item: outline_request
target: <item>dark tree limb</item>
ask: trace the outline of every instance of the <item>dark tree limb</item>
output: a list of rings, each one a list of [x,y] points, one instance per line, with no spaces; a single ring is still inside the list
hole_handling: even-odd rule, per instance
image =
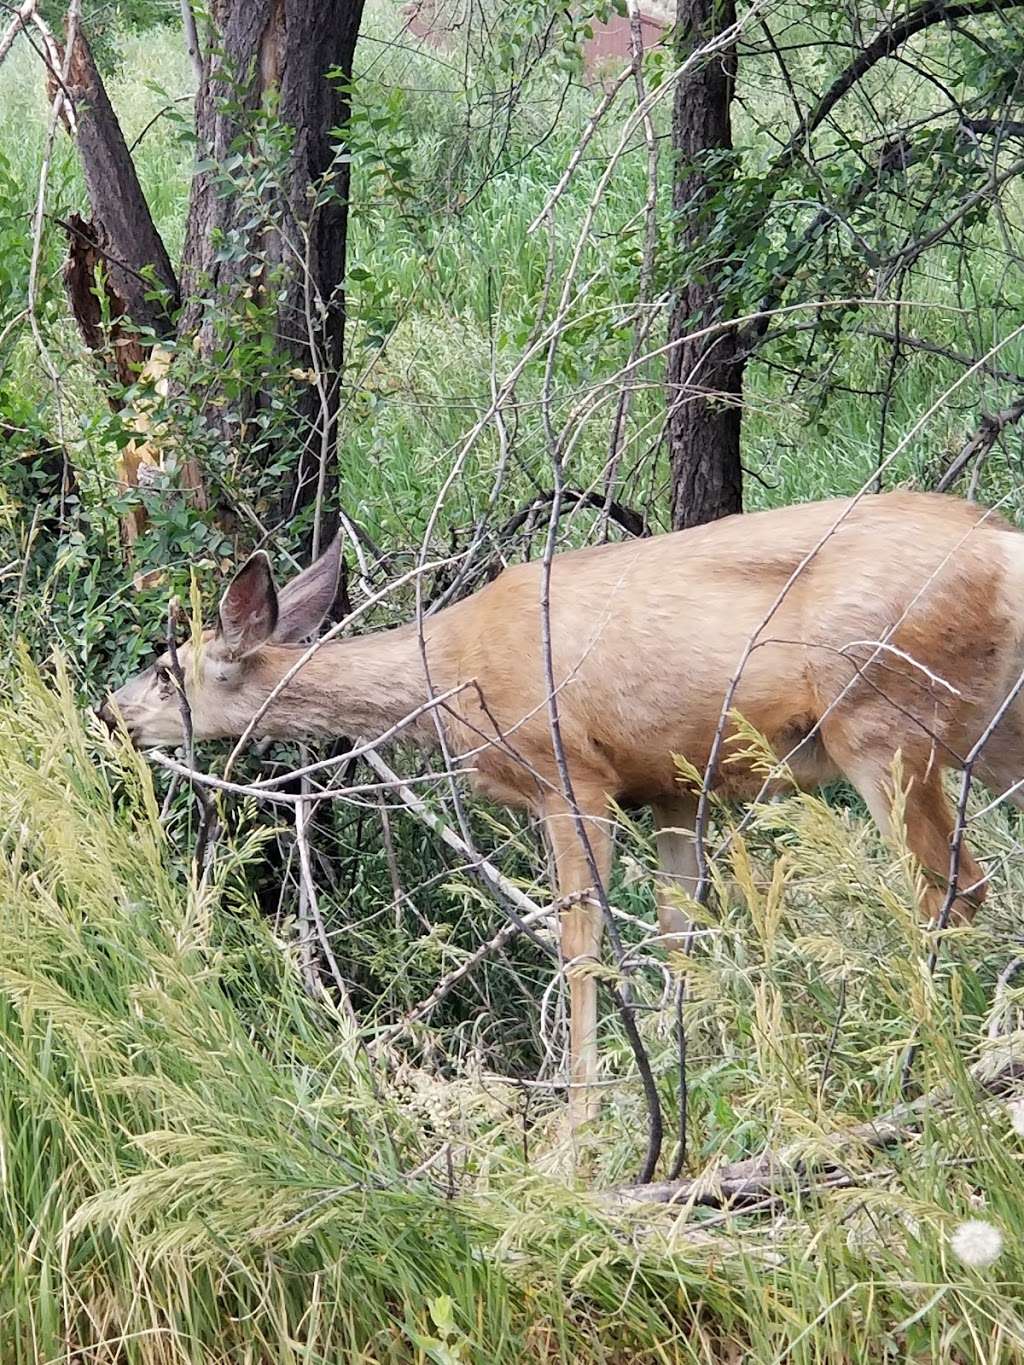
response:
[[[1022,0],[958,0],[952,4],[944,0],[928,0],[923,4],[905,13],[881,30],[834,81],[827,91],[803,120],[773,163],[769,175],[774,176],[789,169],[803,149],[809,136],[821,125],[846,94],[879,62],[890,56],[911,38],[935,25],[992,14],[1018,7]]]
[[[971,462],[984,458],[1006,428],[1018,424],[1024,417],[1024,396],[1020,396],[1012,403],[993,414],[983,414],[977,430],[935,484],[935,492],[946,492],[952,487]]]
[[[840,101],[879,61],[892,56],[911,38],[935,24],[991,14],[1018,7],[1024,0],[961,0],[957,3],[929,0],[883,28],[846,68],[800,124],[766,173],[766,184],[771,184],[791,168],[813,134]],[[825,229],[836,221],[836,212],[823,207],[808,226],[802,240],[773,280],[771,287],[757,307],[761,316],[736,339],[742,365],[767,331],[771,314],[809,249]],[[880,151],[877,163],[847,194],[846,210],[859,206],[878,186],[880,178],[905,170],[931,153],[928,146],[911,144],[902,134],[889,139]],[[1008,137],[1018,136],[1022,125],[999,119],[960,117],[957,127],[966,138],[1002,133]],[[916,245],[915,257],[944,236],[952,224],[947,223]],[[761,225],[772,198],[770,193],[757,222],[737,231],[738,242],[749,228]]]
[[[501,551],[523,527],[530,527],[533,520],[541,511],[550,508],[556,497],[555,489],[541,490],[525,505],[520,508],[489,538],[498,549],[484,558],[464,559],[462,567],[453,573],[440,570],[426,598],[428,609],[433,612],[476,589],[481,583],[492,580],[505,566]],[[559,502],[559,516],[577,506],[589,507],[603,514],[634,538],[650,536],[650,529],[640,513],[615,499],[608,500],[605,495],[569,487],[562,490]]]
[[[925,338],[903,333],[898,340],[905,349],[931,354],[967,369],[978,366],[978,358],[935,343]],[[979,367],[981,372],[994,379],[1013,384],[1024,383],[1024,377],[1019,372],[1008,370],[986,363]],[[893,345],[896,338],[893,332],[874,327],[858,328],[858,335],[870,336]]]
[[[1019,139],[1024,138],[1024,122],[997,118],[968,117],[961,120],[961,126],[966,132],[979,136],[985,136],[994,135],[1001,138],[1008,138]]]
[[[602,494],[565,487],[560,496],[565,510],[581,505],[603,512],[631,536],[642,539],[651,533],[642,514],[614,499],[608,503]],[[500,543],[508,539],[524,526],[535,513],[549,506],[554,500],[556,491],[548,489],[539,493],[528,504],[513,515],[497,533],[496,538]]]
[[[740,459],[741,408],[744,361],[736,332],[730,329],[691,343],[687,333],[705,329],[721,315],[723,279],[732,262],[709,258],[705,247],[715,197],[731,173],[731,109],[736,73],[736,52],[734,46],[697,65],[676,87],[672,138],[677,164],[673,196],[677,246],[688,265],[685,278],[679,281],[669,325],[670,350],[668,366],[668,440],[671,469],[672,529],[695,526],[742,510],[742,469]],[[685,62],[695,50],[736,24],[735,0],[677,0],[677,59]]]

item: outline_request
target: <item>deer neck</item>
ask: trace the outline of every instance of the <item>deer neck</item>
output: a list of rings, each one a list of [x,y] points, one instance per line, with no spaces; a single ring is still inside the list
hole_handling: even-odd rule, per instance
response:
[[[429,701],[431,693],[423,663],[420,640],[414,627],[406,627],[323,644],[292,679],[268,711],[272,729],[282,737],[371,738],[391,728]],[[402,737],[423,744],[437,743],[436,725],[429,710],[402,730]],[[280,647],[268,651],[267,670],[277,682],[304,652]],[[444,685],[433,679],[435,692]]]

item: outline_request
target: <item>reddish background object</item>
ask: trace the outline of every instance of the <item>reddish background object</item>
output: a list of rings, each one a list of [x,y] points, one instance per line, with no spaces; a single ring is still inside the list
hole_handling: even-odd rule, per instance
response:
[[[444,46],[452,41],[464,22],[464,11],[461,4],[447,4],[442,0],[413,0],[401,10],[407,21],[407,30],[417,38],[433,46]],[[630,58],[630,24],[628,18],[616,16],[606,24],[591,20],[593,35],[584,45],[584,62],[588,74],[593,75],[608,66],[618,67]],[[642,11],[640,18],[643,43],[645,50],[660,42],[670,25],[666,16]]]

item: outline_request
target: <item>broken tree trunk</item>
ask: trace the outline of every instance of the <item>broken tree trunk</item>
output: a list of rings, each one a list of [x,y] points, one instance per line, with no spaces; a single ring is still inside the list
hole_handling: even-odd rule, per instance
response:
[[[70,58],[67,85],[76,114],[76,139],[92,213],[91,224],[77,218],[69,235],[69,294],[84,337],[91,349],[100,350],[100,306],[94,292],[97,269],[101,272],[109,317],[130,322],[132,330],[145,330],[167,338],[174,333],[173,317],[178,301],[178,283],[166,249],[155,226],[130,153],[83,32],[77,26]]]
[[[75,135],[91,211],[91,220],[75,214],[64,225],[68,238],[68,253],[63,280],[71,308],[86,346],[101,359],[120,389],[131,387],[147,375],[154,338],[172,339],[179,300],[178,282],[167,251],[150,213],[127,143],[80,24],[76,26],[68,69],[67,89],[75,112]],[[161,454],[148,440],[132,442],[121,455],[117,484],[122,490],[138,487],[141,467],[161,465]],[[193,458],[183,460],[179,483],[195,506],[206,506],[202,474]],[[121,519],[122,541],[130,552],[147,519],[140,506]],[[111,392],[111,406],[121,409],[121,393]],[[134,417],[128,423],[144,430]]]

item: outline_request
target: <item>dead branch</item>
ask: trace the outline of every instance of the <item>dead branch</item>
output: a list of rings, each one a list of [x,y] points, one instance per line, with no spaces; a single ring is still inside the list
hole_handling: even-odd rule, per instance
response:
[[[364,755],[365,761],[389,786],[410,812],[466,861],[466,866],[496,897],[518,931],[524,933],[548,955],[557,959],[558,953],[548,942],[538,936],[531,925],[543,916],[542,908],[505,877],[489,860],[480,856],[470,845],[426,805],[378,754],[371,750]]]
[[[902,348],[936,356],[962,367],[969,368],[975,365],[977,357],[953,349],[928,339],[900,330],[899,334],[889,330],[870,326],[858,328],[856,335],[876,338],[892,346],[898,342]],[[816,321],[806,323],[789,324],[777,331],[767,331],[761,339],[765,344],[782,337],[815,330],[821,325]],[[1011,384],[1020,384],[1024,378],[1021,373],[991,365],[983,365],[981,372],[994,379]]]
[[[977,430],[950,464],[935,485],[935,492],[945,492],[950,489],[971,462],[983,460],[1005,429],[1021,421],[1024,416],[1024,394],[995,414],[983,414]]]
[[[301,781],[302,792],[295,808],[295,834],[300,866],[300,899],[299,922],[304,941],[304,983],[308,992],[316,998],[324,992],[317,967],[308,953],[309,941],[314,933],[336,988],[341,1009],[355,1032],[358,1028],[358,1021],[351,1000],[349,989],[336,960],[320,910],[316,886],[312,871],[307,830],[309,813],[308,803],[309,779],[304,777]]]
[[[425,609],[433,613],[495,577],[505,566],[501,551],[524,526],[528,526],[536,514],[551,506],[555,499],[555,490],[548,489],[539,492],[524,506],[520,507],[505,523],[491,534],[490,538],[498,549],[477,562],[472,556],[474,548],[482,538],[474,532],[474,544],[469,547],[461,564],[453,571],[442,569],[425,599]],[[562,491],[559,509],[560,514],[579,506],[589,507],[600,512],[606,522],[615,522],[631,537],[640,538],[650,536],[650,529],[640,513],[618,501],[590,490],[567,488]],[[629,386],[623,386],[624,393]]]
[[[180,4],[186,47],[197,89],[201,88],[204,80],[204,61],[199,40],[195,16],[192,6],[191,0],[180,0]]]
[[[604,496],[591,491],[583,491],[568,487],[561,490],[559,500],[561,510],[581,505],[593,508],[604,513],[630,535],[636,538],[642,538],[650,535],[650,530],[642,514],[613,499],[607,502]],[[506,540],[516,533],[529,519],[532,515],[553,503],[556,495],[554,490],[546,490],[537,494],[528,505],[520,509],[507,521],[498,534],[498,540]]]
[[[374,1038],[374,1046],[394,1041],[409,1031],[414,1024],[427,1017],[461,980],[474,970],[485,957],[498,952],[518,936],[520,929],[515,923],[508,922],[450,972],[440,979],[428,996],[409,1010],[402,1018]],[[523,915],[522,923],[525,928],[542,922],[553,914],[554,907],[542,906]]]
[[[0,63],[2,63],[8,54],[18,34],[26,28],[28,22],[34,14],[36,6],[36,0],[24,0],[23,4],[18,8],[0,38]]]
[[[633,997],[629,980],[633,967],[626,958],[583,812],[575,792],[562,735],[559,711],[559,692],[555,679],[550,607],[552,562],[564,488],[564,467],[565,449],[560,439],[552,439],[548,405],[555,341],[553,337],[549,351],[544,384],[544,418],[551,441],[550,457],[554,486],[544,550],[541,595],[541,629],[542,653],[550,734],[562,793],[589,871],[605,928],[620,974],[620,981],[606,983],[619,1015],[643,1086],[648,1122],[648,1140],[638,1183],[648,1181],[657,1167],[663,1139],[663,1121],[661,1103],[649,1058],[636,1022]]]
[[[899,1105],[874,1120],[825,1134],[817,1145],[817,1157],[793,1149],[766,1149],[746,1160],[729,1163],[695,1178],[620,1188],[601,1196],[604,1203],[620,1206],[638,1203],[685,1204],[716,1208],[739,1207],[796,1193],[811,1193],[826,1188],[859,1183],[843,1162],[859,1153],[883,1150],[901,1144],[917,1134],[926,1115],[947,1113],[956,1102],[952,1092],[941,1088]],[[993,1071],[980,1062],[970,1073],[982,1096],[999,1097],[1014,1092],[1024,1078],[1024,1058],[1011,1052]]]

